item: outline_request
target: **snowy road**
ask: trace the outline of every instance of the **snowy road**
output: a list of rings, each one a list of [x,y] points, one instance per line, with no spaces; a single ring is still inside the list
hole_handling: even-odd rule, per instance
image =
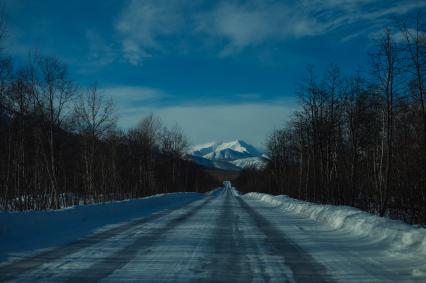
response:
[[[391,258],[387,255],[381,253],[379,244],[335,231],[309,219],[291,213],[287,214],[280,209],[256,200],[238,196],[232,189],[224,189],[183,207],[160,212],[145,218],[102,231],[78,241],[0,266],[0,281],[29,282],[116,282],[120,281],[135,282],[315,282],[410,282],[415,280],[407,267],[415,264],[409,260]]]

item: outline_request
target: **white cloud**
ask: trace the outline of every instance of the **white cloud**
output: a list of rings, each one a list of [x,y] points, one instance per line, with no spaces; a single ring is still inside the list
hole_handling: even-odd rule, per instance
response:
[[[198,15],[198,22],[197,31],[203,33],[213,36],[223,37],[228,41],[228,45],[222,50],[221,55],[227,55],[251,45],[259,44],[269,38],[276,36],[281,36],[283,32],[277,23],[284,20],[284,18],[288,16],[288,12],[282,4],[273,4],[273,7],[261,4],[244,5],[235,3],[222,2],[214,10]]]
[[[140,86],[112,86],[108,87],[102,88],[101,87],[100,92],[104,96],[112,98],[117,107],[118,112],[126,112],[130,108],[137,106],[139,104],[149,101],[159,100],[167,97],[167,94],[162,91],[158,89]]]
[[[108,44],[107,41],[102,38],[101,35],[94,30],[86,30],[86,38],[88,43],[89,51],[88,60],[93,64],[100,67],[110,64],[114,62],[117,56],[116,52],[111,44]]]
[[[266,42],[320,35],[342,28],[351,26],[346,33],[341,34],[343,40],[350,40],[373,30],[380,29],[391,17],[404,15],[421,7],[426,7],[426,1],[405,0],[380,2],[373,0],[311,0],[289,1],[256,0],[238,1],[217,1],[204,6],[203,1],[195,3],[188,0],[148,0],[142,1],[130,0],[121,13],[115,26],[117,32],[121,40],[123,56],[130,63],[136,65],[141,63],[143,59],[159,52],[181,46],[183,42],[176,42],[189,35],[199,35],[209,42],[216,42],[215,47],[219,46],[219,55],[224,56],[236,53],[247,47],[260,45]],[[173,38],[173,46],[170,41],[163,38]],[[352,25],[360,24],[364,27]]]
[[[202,13],[198,18],[198,24],[197,31],[213,36],[225,38],[228,42],[219,55],[227,55],[237,52],[246,47],[258,45],[267,41],[321,35],[334,30],[358,23],[377,25],[381,25],[392,16],[403,15],[418,8],[426,6],[426,1],[390,1],[385,4],[370,0],[353,1],[347,0],[306,0],[293,2],[265,1],[250,0],[243,2],[220,2],[213,10]],[[362,34],[357,28],[354,36],[346,35],[343,39],[348,40]]]
[[[139,65],[142,61],[143,58],[147,58],[151,57],[138,43],[133,40],[125,40],[122,42],[123,54],[124,52],[124,57],[130,64],[135,65]]]
[[[154,49],[161,49],[161,45],[158,41],[158,37],[175,34],[181,28],[184,23],[184,18],[182,12],[186,1],[170,0],[144,0],[146,1],[131,0],[123,10],[115,26],[118,33],[122,40],[122,45],[124,56],[130,63],[136,65],[141,63],[142,59],[149,56],[149,50]]]
[[[296,108],[296,104],[293,100],[284,101],[279,100],[268,103],[240,103],[209,105],[191,105],[164,107],[138,107],[124,110],[119,113],[119,124],[125,128],[133,126],[144,116],[153,113],[161,118],[165,125],[172,126],[176,124],[183,128],[191,143],[195,144],[215,140],[229,140],[238,138],[254,144],[256,146],[262,146],[267,136],[271,133],[273,129],[282,126]]]

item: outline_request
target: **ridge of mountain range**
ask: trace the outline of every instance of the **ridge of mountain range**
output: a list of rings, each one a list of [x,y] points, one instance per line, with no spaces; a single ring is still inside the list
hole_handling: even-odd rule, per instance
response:
[[[268,159],[266,155],[262,151],[251,145],[241,140],[235,140],[228,142],[212,142],[195,145],[189,148],[187,152],[187,158],[202,166],[209,168],[214,168],[223,170],[240,171],[245,168],[252,167],[257,169],[261,169],[265,167]]]

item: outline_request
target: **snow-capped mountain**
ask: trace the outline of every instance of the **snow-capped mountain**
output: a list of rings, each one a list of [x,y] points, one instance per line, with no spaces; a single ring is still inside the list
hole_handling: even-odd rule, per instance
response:
[[[241,168],[231,163],[226,161],[214,160],[210,160],[203,157],[191,155],[187,155],[187,158],[198,164],[204,167],[210,168],[214,168],[223,170],[228,171],[239,171],[242,169]]]
[[[236,141],[224,142],[212,142],[193,146],[188,151],[188,157],[195,162],[203,166],[216,168],[224,170],[230,170],[237,171],[250,166],[260,169],[266,165],[267,160],[261,152],[253,146],[241,140],[234,140]]]
[[[229,162],[240,168],[253,167],[258,169],[262,169],[266,165],[267,159],[263,157],[249,157],[245,158],[239,159]]]

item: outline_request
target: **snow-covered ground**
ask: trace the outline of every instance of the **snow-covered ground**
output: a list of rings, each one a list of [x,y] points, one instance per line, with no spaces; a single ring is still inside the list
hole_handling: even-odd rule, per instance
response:
[[[53,212],[1,214],[0,222],[3,228],[0,236],[2,260],[9,256],[16,261],[0,264],[0,281],[35,282],[74,282],[78,281],[129,282],[184,282],[193,281],[226,282],[426,282],[425,230],[398,222],[380,218],[352,208],[310,204],[282,196],[273,196],[256,193],[242,195],[226,181],[224,187],[205,194],[182,193],[162,195],[139,200],[75,208]],[[53,247],[36,253],[32,249]]]
[[[409,225],[400,221],[380,217],[349,206],[320,205],[294,199],[284,195],[276,196],[259,193],[249,193],[244,196],[250,199],[259,200],[271,206],[271,209],[279,209],[286,215],[291,215],[298,218],[303,217],[312,220],[315,224],[310,227],[310,233],[315,234],[319,239],[328,237],[330,242],[341,243],[336,245],[336,250],[347,251],[351,254],[364,258],[365,263],[371,262],[375,263],[381,260],[387,265],[390,271],[395,269],[389,267],[397,266],[406,273],[426,281],[426,229],[418,226]]]
[[[171,193],[169,194],[161,194],[139,199],[111,202],[102,204],[86,205],[81,205],[53,211],[4,212],[0,212],[0,261],[4,261],[9,257],[13,258],[22,254],[56,246],[65,244],[90,234],[100,229],[107,229],[154,213],[166,209],[175,209],[191,202],[202,198],[205,194],[193,193]]]

